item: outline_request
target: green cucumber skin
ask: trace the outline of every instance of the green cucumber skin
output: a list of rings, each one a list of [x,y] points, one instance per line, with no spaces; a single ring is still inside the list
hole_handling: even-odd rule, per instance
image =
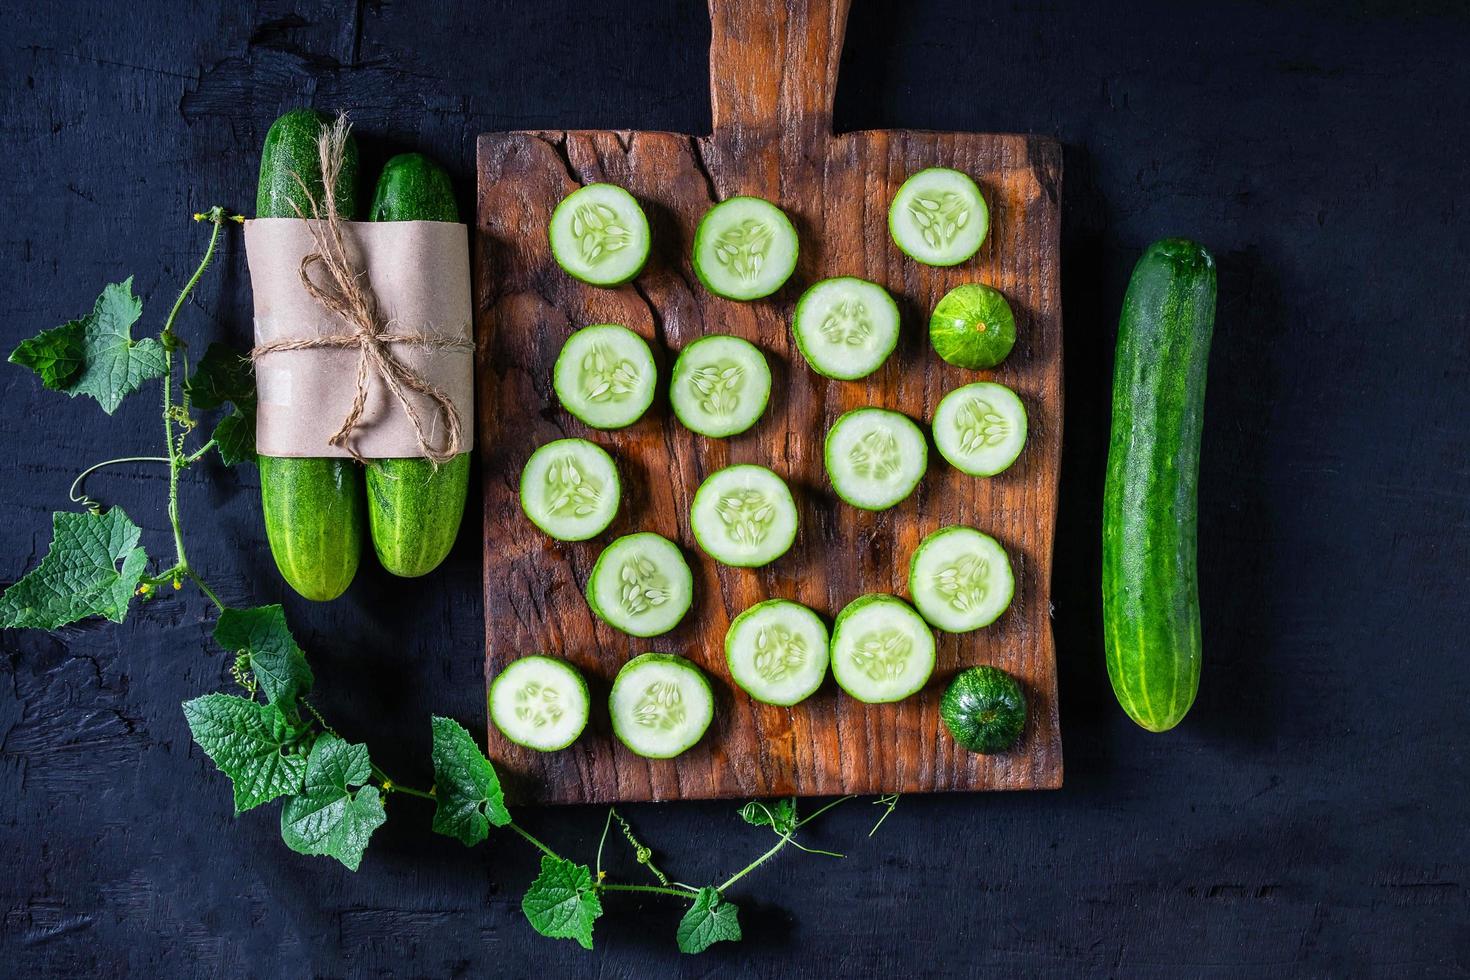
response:
[[[468,451],[437,467],[429,460],[416,457],[372,460],[367,469],[368,514],[373,545],[380,563],[388,572],[401,577],[419,577],[435,570],[448,554],[458,534],[465,507],[470,473]],[[443,167],[419,153],[400,154],[388,161],[378,181],[370,214],[373,221],[429,221],[458,222],[459,214],[450,179]]]
[[[1197,486],[1207,362],[1215,314],[1216,274],[1214,259],[1203,247],[1182,239],[1166,239],[1151,245],[1135,267],[1123,304],[1116,353],[1111,434],[1104,495],[1102,590],[1107,671],[1116,695],[1127,715],[1148,731],[1163,732],[1179,724],[1196,698],[1201,666],[1201,637],[1197,577]]]
[[[353,461],[330,458],[288,458],[259,456],[263,510],[268,540],[278,568],[288,584],[306,599],[325,602],[340,596],[352,582],[359,564],[364,533],[364,500],[361,470]]]
[[[369,215],[371,221],[406,221],[413,220],[458,223],[460,219],[458,206],[449,175],[441,166],[419,153],[405,153],[393,157],[385,164],[377,183]]]
[[[260,456],[262,503],[268,537],[277,566],[290,586],[306,598],[322,602],[338,597],[350,584],[360,561],[365,523],[362,517],[364,494],[362,468],[355,460],[335,458],[285,458]],[[312,213],[302,182],[320,199],[323,192],[317,145],[319,133],[328,120],[312,109],[296,109],[278,118],[268,131],[263,148],[257,198],[257,216],[267,218],[290,218]],[[348,137],[342,172],[333,193],[343,217],[350,218],[355,214],[357,151],[355,141]]]
[[[384,569],[400,577],[419,577],[436,569],[448,555],[458,535],[466,503],[470,468],[470,453],[460,453],[435,470],[430,460],[415,458],[376,459],[369,463],[366,476],[369,524],[375,552]]]

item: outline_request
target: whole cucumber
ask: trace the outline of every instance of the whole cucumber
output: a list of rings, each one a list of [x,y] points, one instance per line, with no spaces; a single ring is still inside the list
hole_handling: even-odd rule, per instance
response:
[[[467,499],[469,471],[468,451],[437,467],[424,458],[397,458],[372,460],[367,469],[368,514],[374,548],[382,566],[397,576],[412,577],[428,574],[446,558],[457,536]],[[421,154],[409,153],[389,159],[378,181],[370,214],[373,221],[459,221],[458,209],[449,175],[440,166]]]
[[[277,567],[289,585],[305,598],[318,601],[334,599],[347,589],[356,573],[361,557],[364,522],[364,491],[362,469],[354,460],[337,458],[292,458],[259,456],[263,508],[268,539]],[[305,190],[321,201],[325,192],[318,154],[318,137],[328,120],[311,109],[296,109],[278,118],[267,133],[262,153],[257,198],[258,217],[286,218],[312,214]],[[349,136],[343,168],[332,190],[339,212],[348,220],[355,214],[357,147]]]
[[[1123,304],[1116,352],[1110,444],[1104,493],[1102,592],[1107,670],[1117,699],[1130,718],[1149,731],[1163,732],[1179,724],[1197,694],[1201,665],[1201,638],[1197,575],[1197,484],[1207,366],[1216,303],[1216,268],[1211,254],[1198,244],[1180,239],[1165,239],[1150,246],[1135,267]]]

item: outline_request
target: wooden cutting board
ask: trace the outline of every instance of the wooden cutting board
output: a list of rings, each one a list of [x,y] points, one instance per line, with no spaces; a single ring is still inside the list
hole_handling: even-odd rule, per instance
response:
[[[897,130],[832,134],[831,110],[848,0],[711,0],[712,136],[630,131],[518,132],[479,136],[476,292],[479,445],[483,467],[487,684],[512,658],[543,651],[567,658],[587,674],[594,701],[591,725],[574,747],[548,755],[520,749],[489,726],[489,750],[517,800],[550,803],[1059,787],[1062,767],[1049,596],[1062,432],[1062,340],[1059,281],[1060,146],[1048,138]],[[973,525],[994,535],[1009,551],[1018,580],[1014,604],[992,627],[960,636],[939,634],[937,672],[921,694],[895,705],[865,705],[841,693],[829,678],[817,695],[791,709],[757,704],[731,683],[722,652],[727,625],[744,608],[770,597],[795,599],[831,619],[850,599],[872,591],[905,595],[909,555],[924,534],[954,522]],[[884,513],[864,513],[838,501],[824,477],[822,446],[826,429],[843,411],[866,404],[895,409],[926,423],[943,394],[969,381],[994,379],[1016,389],[1030,412],[1029,441],[1017,464],[996,479],[964,477],[931,451],[928,474],[911,498]],[[709,673],[717,693],[715,723],[699,745],[674,760],[648,761],[633,755],[612,737],[605,700],[612,677],[630,657],[647,650],[683,653]],[[767,464],[788,479],[799,504],[801,531],[793,551],[764,569],[721,567],[697,549],[689,527],[688,505],[705,475],[734,462]],[[794,302],[806,285],[839,274],[875,280],[896,295],[903,317],[902,340],[883,368],[862,382],[837,382],[812,373],[796,349],[788,325]],[[691,268],[690,247],[697,222],[712,204],[739,193],[772,199],[793,219],[802,241],[796,275],[773,298],[749,303],[729,302],[702,289]],[[622,323],[647,338],[660,360],[662,394],[641,422],[618,432],[591,431],[560,408],[552,388],[552,363],[573,330],[598,322]],[[582,595],[599,550],[618,535],[653,530],[681,543],[695,573],[693,610],[673,632],[651,640],[632,639],[595,620]],[[771,406],[753,430],[727,441],[698,437],[675,422],[665,397],[672,357],[689,342],[713,332],[743,336],[766,352],[775,376]],[[519,471],[536,446],[567,435],[588,438],[611,451],[624,478],[623,507],[609,531],[589,542],[559,544],[533,528],[518,505]],[[546,229],[554,205],[579,185],[596,181],[619,183],[638,197],[652,222],[653,250],[647,269],[630,285],[610,290],[587,286],[562,273],[549,252]],[[953,167],[976,178],[990,206],[992,229],[978,256],[956,268],[929,268],[908,259],[893,245],[885,222],[890,200],[906,176],[931,165]],[[1023,681],[1031,711],[1021,742],[1008,754],[984,757],[957,748],[937,716],[940,694],[957,669],[974,664],[998,665]],[[991,284],[1005,292],[1017,316],[1018,339],[1011,356],[995,371],[969,372],[943,363],[927,343],[928,314],[945,291],[969,280]]]

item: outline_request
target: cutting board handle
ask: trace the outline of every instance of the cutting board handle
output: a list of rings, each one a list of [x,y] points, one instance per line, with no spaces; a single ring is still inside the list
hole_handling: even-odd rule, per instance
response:
[[[824,139],[831,135],[832,107],[850,0],[708,0],[712,27],[710,59],[712,121],[716,140],[738,144],[777,138]]]

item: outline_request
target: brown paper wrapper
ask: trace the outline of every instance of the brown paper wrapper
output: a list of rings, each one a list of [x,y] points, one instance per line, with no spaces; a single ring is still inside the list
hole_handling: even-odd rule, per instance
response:
[[[473,341],[467,226],[448,222],[407,221],[403,222],[343,222],[344,235],[355,268],[364,269],[389,334]],[[258,453],[280,457],[351,457],[350,451],[327,443],[349,414],[356,396],[360,351],[356,346],[268,352],[256,359]],[[259,346],[279,341],[354,334],[356,327],[322,307],[303,287],[298,274],[303,257],[316,250],[307,221],[290,217],[246,220],[244,232],[254,299],[255,344]],[[371,371],[364,413],[348,441],[363,458],[421,457],[418,436],[401,403]],[[473,349],[445,350],[414,343],[394,343],[390,350],[411,370],[446,394],[460,415],[463,452],[471,449],[473,437]],[[446,437],[432,401],[409,391],[433,446],[441,445]]]

